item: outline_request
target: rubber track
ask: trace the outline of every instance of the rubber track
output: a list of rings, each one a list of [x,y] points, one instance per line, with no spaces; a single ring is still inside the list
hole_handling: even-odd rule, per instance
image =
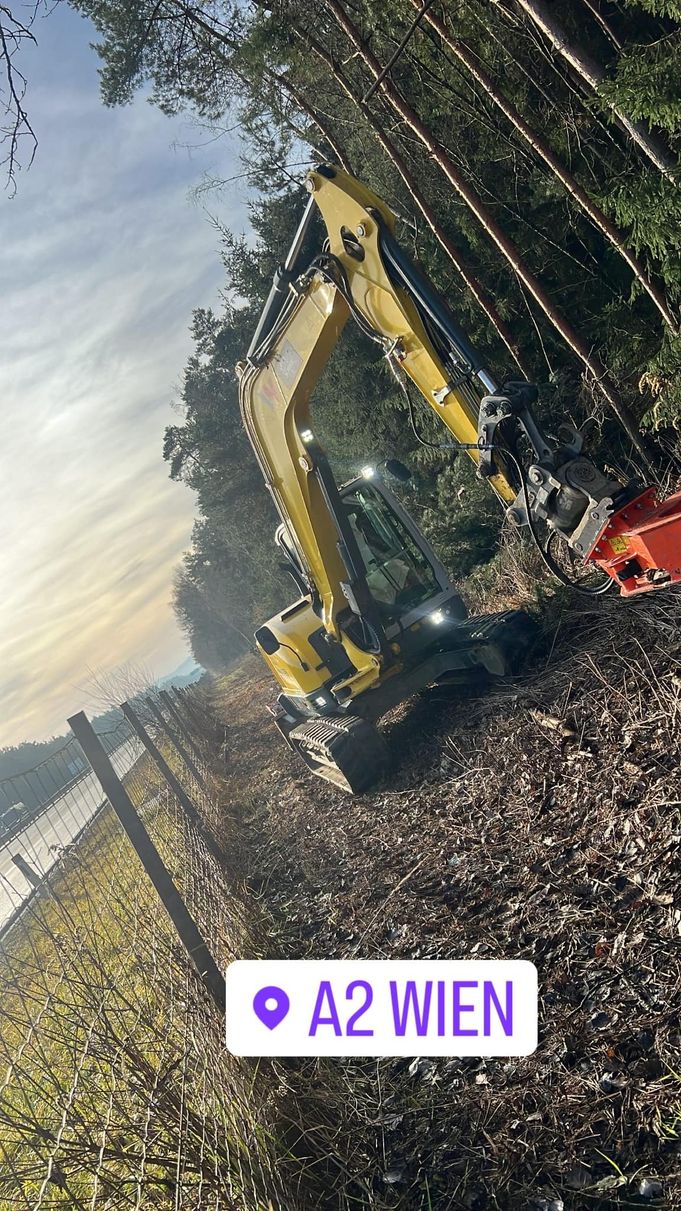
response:
[[[313,772],[354,795],[366,791],[386,773],[389,763],[389,751],[385,739],[373,724],[357,716],[342,719],[334,718],[315,719],[299,725],[291,731],[289,738]]]

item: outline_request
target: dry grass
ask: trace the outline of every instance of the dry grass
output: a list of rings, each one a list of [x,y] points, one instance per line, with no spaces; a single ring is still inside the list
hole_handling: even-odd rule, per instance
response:
[[[388,724],[398,768],[376,793],[351,800],[308,776],[278,740],[263,711],[272,687],[254,661],[244,665],[243,678],[215,688],[215,697],[230,726],[230,797],[248,833],[245,879],[279,924],[270,952],[297,957],[524,957],[537,963],[541,992],[541,1041],[535,1056],[507,1061],[393,1061],[292,1065],[286,1072],[292,1099],[308,1083],[301,1130],[314,1132],[314,1114],[337,1119],[336,1141],[323,1131],[327,1163],[338,1171],[331,1207],[587,1209],[626,1206],[681,1207],[681,1097],[679,1023],[681,960],[680,845],[681,594],[672,592],[632,603],[606,599],[587,604],[558,595],[544,606],[546,641],[525,677],[486,696],[461,702],[435,690],[395,711]],[[535,592],[528,568],[521,598]],[[501,570],[510,589],[518,584],[505,563]]]
[[[223,1049],[223,1020],[200,986],[173,929],[110,807],[105,807],[67,849],[29,905],[4,936],[0,948],[0,1211],[51,1209],[135,1208],[162,1211],[268,1211],[273,1203],[298,1211],[311,1204],[292,1192],[302,1167],[298,1158],[291,1159],[287,1119],[278,1132],[278,1104],[283,1091],[274,1073],[255,1074]],[[250,897],[237,892],[147,758],[139,760],[125,778],[125,785],[220,965],[258,945],[262,923]],[[197,800],[208,818],[213,802],[212,788]],[[164,752],[189,787],[185,772],[162,740]]]

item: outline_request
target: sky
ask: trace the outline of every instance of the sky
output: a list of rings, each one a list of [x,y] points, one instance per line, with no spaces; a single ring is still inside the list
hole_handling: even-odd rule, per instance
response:
[[[177,400],[182,368],[191,349],[189,326],[194,307],[217,306],[223,277],[218,238],[204,205],[235,231],[248,229],[245,198],[238,184],[199,204],[190,197],[205,171],[225,179],[240,172],[235,135],[214,142],[184,119],[165,117],[140,96],[132,105],[110,111],[99,101],[94,31],[82,17],[61,6],[34,27],[39,45],[23,55],[22,67],[29,80],[27,109],[40,143],[33,166],[19,176],[16,197],[0,196],[0,426],[0,746],[63,733],[67,716],[90,705],[92,674],[108,674],[123,665],[141,664],[162,676],[187,658],[187,645],[175,622],[171,605],[172,573],[189,544],[195,501],[186,486],[170,481],[161,451],[164,426],[178,421]]]

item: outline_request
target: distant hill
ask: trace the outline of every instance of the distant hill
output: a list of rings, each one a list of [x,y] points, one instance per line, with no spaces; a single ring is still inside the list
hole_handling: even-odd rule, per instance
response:
[[[193,657],[189,657],[171,673],[159,679],[156,684],[160,688],[165,688],[166,686],[173,685],[179,688],[191,684],[199,679],[205,674],[205,669],[197,663]]]
[[[18,801],[23,802],[29,810],[36,808],[48,797],[52,797],[61,787],[78,773],[83,760],[68,747],[72,738],[70,733],[63,733],[43,742],[27,741],[21,744],[0,749],[0,813]],[[171,673],[158,680],[157,687],[175,686],[181,688],[200,679],[206,671],[192,657],[188,657]],[[118,708],[112,708],[91,719],[94,730],[100,735],[107,751],[117,743],[116,730],[123,720]]]

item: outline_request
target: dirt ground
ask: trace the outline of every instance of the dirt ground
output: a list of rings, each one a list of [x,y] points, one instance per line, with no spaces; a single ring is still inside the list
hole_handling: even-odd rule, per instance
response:
[[[385,1060],[292,1064],[287,1079],[323,1108],[325,1157],[336,1178],[324,1205],[341,1208],[518,1208],[530,1211],[642,1206],[681,1208],[681,901],[680,892],[681,594],[634,602],[554,600],[544,627],[546,635],[522,679],[463,701],[437,689],[413,699],[386,720],[396,770],[374,793],[352,799],[308,774],[281,742],[264,708],[275,689],[255,658],[213,688],[213,699],[228,728],[228,805],[246,829],[244,880],[273,921],[271,957],[526,958],[536,963],[540,982],[540,1045],[533,1057],[508,1060]]]

